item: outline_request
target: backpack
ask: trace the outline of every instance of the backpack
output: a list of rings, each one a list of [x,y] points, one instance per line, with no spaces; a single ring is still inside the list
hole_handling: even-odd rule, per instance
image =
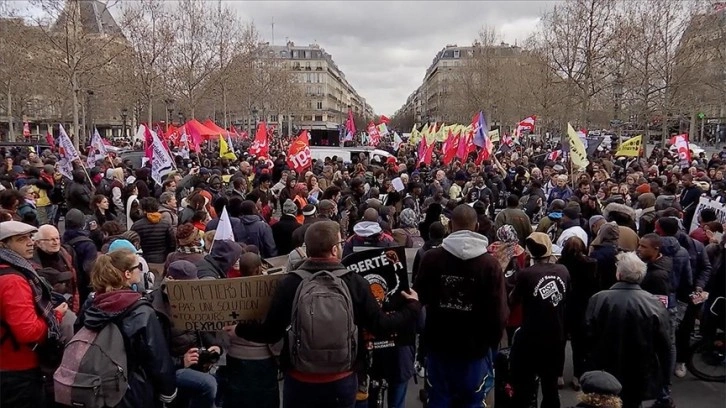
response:
[[[84,327],[76,333],[66,346],[60,366],[53,375],[55,399],[57,403],[74,407],[99,408],[118,405],[127,391],[129,375],[126,344],[126,340],[119,326],[123,319],[135,309],[148,302],[140,301],[118,316],[109,321],[100,331],[94,331]]]
[[[74,267],[77,273],[81,273],[85,270],[79,262],[75,249],[75,245],[82,242],[90,242],[94,243],[92,239],[86,236],[79,236],[70,240],[62,245],[62,248],[64,248],[70,256],[70,258],[73,262],[72,266]]]
[[[294,299],[291,317],[291,324],[288,330],[288,344],[292,366],[297,370],[304,373],[339,373],[351,370],[356,359],[358,338],[358,329],[354,320],[352,297],[348,288],[341,278],[350,272],[346,269],[331,271],[320,271],[315,273],[299,270],[291,272],[302,278]]]
[[[417,235],[411,234],[408,230],[404,229],[402,229],[407,237],[407,243],[411,241],[411,248],[413,248],[418,249],[423,247],[425,243],[425,241],[421,235]]]

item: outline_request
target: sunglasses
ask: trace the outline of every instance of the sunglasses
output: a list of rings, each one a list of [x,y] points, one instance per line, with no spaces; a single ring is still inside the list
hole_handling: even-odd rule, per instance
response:
[[[144,270],[143,269],[142,263],[141,265],[140,263],[136,265],[129,269],[129,272],[131,272],[137,269],[140,271]]]

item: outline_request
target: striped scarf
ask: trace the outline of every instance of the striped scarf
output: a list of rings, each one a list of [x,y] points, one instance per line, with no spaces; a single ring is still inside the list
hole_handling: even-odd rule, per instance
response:
[[[55,316],[54,308],[51,302],[51,288],[49,284],[38,276],[30,262],[20,256],[14,251],[4,248],[0,248],[0,263],[9,265],[27,279],[30,285],[34,295],[34,302],[37,312],[43,317],[47,324],[48,328],[48,339],[61,340],[61,334],[58,323]]]
[[[200,246],[192,245],[188,245],[190,246],[180,246],[176,249],[178,253],[187,254],[202,254],[204,253],[204,249]]]

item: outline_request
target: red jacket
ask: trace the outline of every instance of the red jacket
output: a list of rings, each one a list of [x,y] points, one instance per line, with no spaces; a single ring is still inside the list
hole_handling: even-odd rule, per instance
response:
[[[39,315],[36,309],[31,286],[27,279],[22,276],[14,274],[0,275],[0,319],[3,323],[0,329],[0,338],[5,338],[0,346],[0,370],[15,371],[34,369],[39,366],[37,355],[32,349],[33,345],[45,339],[48,327],[43,317]],[[9,327],[15,340],[19,345],[19,349],[16,349],[13,341],[9,336],[5,339],[7,326]]]

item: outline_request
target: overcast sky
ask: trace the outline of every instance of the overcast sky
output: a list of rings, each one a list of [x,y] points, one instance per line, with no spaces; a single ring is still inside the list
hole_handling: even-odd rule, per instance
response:
[[[392,115],[421,83],[425,72],[438,51],[448,44],[470,45],[484,25],[496,28],[503,41],[514,44],[515,40],[522,43],[536,27],[539,16],[556,2],[546,1],[344,1],[231,1],[227,3],[237,9],[243,19],[253,21],[267,42],[272,40],[272,23],[274,17],[274,44],[283,45],[287,37],[297,45],[305,45],[316,42],[331,55],[350,83],[378,114]]]

